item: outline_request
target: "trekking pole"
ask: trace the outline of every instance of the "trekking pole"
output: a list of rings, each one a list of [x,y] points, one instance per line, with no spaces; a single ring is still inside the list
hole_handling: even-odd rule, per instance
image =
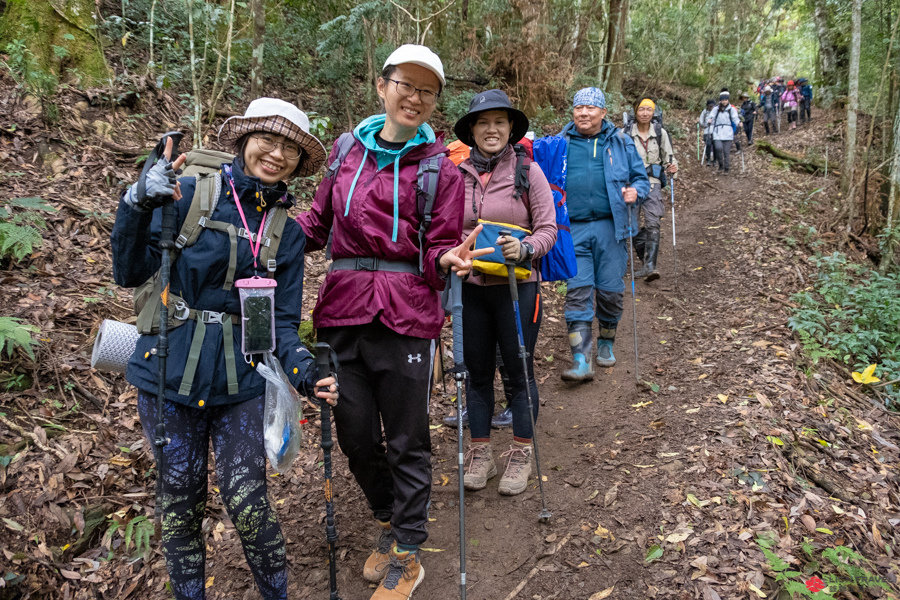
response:
[[[632,205],[626,205],[628,210],[628,236],[629,240],[628,244],[630,257],[631,275],[631,287],[632,295],[633,317],[634,347],[635,357],[635,377],[637,382],[640,383],[639,368],[636,310],[635,286],[634,267],[634,256],[633,245],[630,241],[633,235],[633,224]]]
[[[522,362],[528,407],[528,411],[532,427],[532,439],[542,505],[542,509],[539,515],[539,522],[547,523],[553,515],[547,507],[542,477],[533,408],[533,401],[528,373],[527,355],[524,338],[518,296],[518,290],[515,272],[515,263],[507,260],[507,269],[511,296],[513,304],[518,339],[519,353]],[[499,235],[507,237],[512,236],[511,231],[501,230]]]
[[[454,365],[453,370],[457,388],[457,410],[458,468],[459,500],[460,596],[461,600],[466,600],[465,518],[464,497],[464,467],[462,411],[464,390],[466,385],[467,373],[464,363],[463,343],[462,296],[462,279],[451,272],[450,302],[449,306],[452,317],[452,332]]]
[[[173,197],[169,196],[162,204],[161,230],[159,244],[161,255],[160,276],[160,303],[158,340],[156,349],[158,360],[157,419],[153,441],[156,452],[157,469],[155,506],[154,511],[154,527],[157,539],[162,540],[162,495],[165,466],[164,448],[169,442],[166,433],[164,408],[167,377],[168,337],[168,298],[171,275],[170,270],[171,265],[170,254],[175,248],[176,211]],[[145,193],[146,175],[164,153],[167,140],[172,139],[173,147],[168,159],[175,155],[183,135],[179,132],[168,132],[161,139],[147,158],[138,181],[137,197],[143,197]]]
[[[672,233],[673,253],[675,288],[677,294],[678,291],[678,276],[677,257],[676,234],[675,203],[674,184],[677,173],[672,175],[670,185],[672,216]]]
[[[329,600],[340,600],[337,587],[336,566],[336,544],[338,537],[335,522],[333,500],[332,465],[332,449],[334,445],[332,437],[331,424],[331,407],[325,399],[318,399],[321,410],[321,446],[323,453],[324,477],[325,477],[324,490],[326,505],[326,537],[329,547],[329,573],[330,585]],[[316,343],[316,360],[318,372],[321,377],[334,376],[338,366],[337,358],[332,348],[327,343]],[[329,391],[328,388],[317,388],[321,391]]]
[[[699,162],[701,159],[700,153],[701,149],[700,138],[701,138],[700,129],[700,125],[698,122],[696,127],[697,133],[697,158]]]

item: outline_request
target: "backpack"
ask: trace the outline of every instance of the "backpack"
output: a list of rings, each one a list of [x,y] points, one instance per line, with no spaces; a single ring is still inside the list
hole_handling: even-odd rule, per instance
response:
[[[238,237],[249,239],[253,234],[231,224],[209,220],[217,205],[221,188],[220,168],[223,163],[231,163],[235,157],[229,153],[200,149],[188,152],[182,176],[196,178],[195,189],[188,212],[175,240],[175,249],[170,252],[170,264],[174,264],[183,248],[193,246],[203,229],[212,229],[228,233],[232,243],[229,267],[223,289],[230,290],[233,284],[236,265],[236,241]],[[159,271],[134,291],[134,306],[139,334],[156,335],[159,331],[160,290]],[[260,262],[265,265],[269,276],[273,278],[277,264],[275,260],[287,218],[287,209],[279,206],[269,211],[263,233],[264,239],[260,253]],[[169,293],[169,329],[184,325],[190,310],[180,296]]]
[[[577,265],[566,200],[567,144],[565,138],[554,136],[536,139],[533,145],[534,160],[542,169],[550,185],[554,202],[557,237],[556,242],[549,252],[541,258],[540,273],[544,281],[558,281],[573,278],[577,273]],[[515,180],[519,181],[518,173]]]
[[[667,188],[667,178],[664,166],[662,164],[662,135],[665,130],[663,126],[663,115],[662,110],[657,104],[650,123],[654,130],[658,147],[658,152],[660,163],[648,166],[648,175],[660,180],[660,184],[661,188]],[[623,112],[623,126],[622,131],[627,133],[631,131],[633,126],[636,122],[634,114],[630,110]]]
[[[445,157],[445,152],[436,155],[424,158],[419,162],[417,174],[416,192],[418,203],[418,211],[422,218],[418,232],[419,246],[419,273],[424,272],[424,238],[432,222],[433,207],[436,195],[441,165],[441,159]],[[334,179],[343,162],[355,144],[356,139],[351,132],[345,132],[337,139],[337,153],[335,158],[329,166],[322,181],[327,180],[333,185]],[[333,233],[332,228],[326,246],[326,258],[331,260],[331,248]]]

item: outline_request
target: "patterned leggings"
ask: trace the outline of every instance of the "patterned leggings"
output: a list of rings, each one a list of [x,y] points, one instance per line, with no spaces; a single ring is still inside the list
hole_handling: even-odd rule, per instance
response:
[[[166,434],[171,440],[164,450],[165,456],[163,488],[163,548],[173,591],[177,600],[204,600],[206,543],[201,529],[206,507],[209,439],[213,442],[218,484],[225,506],[243,545],[244,553],[262,597],[266,600],[287,600],[287,567],[284,540],[276,515],[267,497],[266,462],[263,439],[264,397],[240,403],[201,409],[186,406],[167,400],[164,407]],[[145,435],[152,445],[157,419],[155,394],[138,391],[138,410]]]

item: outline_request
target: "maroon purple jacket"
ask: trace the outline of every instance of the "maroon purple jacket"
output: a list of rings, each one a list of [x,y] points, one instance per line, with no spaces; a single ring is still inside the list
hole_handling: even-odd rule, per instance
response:
[[[296,217],[307,237],[306,252],[325,248],[332,227],[334,232],[331,250],[333,259],[368,257],[419,264],[418,236],[420,220],[416,190],[418,164],[421,159],[445,152],[440,133],[434,142],[417,145],[400,158],[397,169],[399,214],[397,241],[393,243],[395,167],[392,163],[379,170],[374,149],[367,150],[359,135],[333,179],[325,179],[318,188],[311,210]],[[454,164],[444,157],[441,167],[430,227],[425,236],[424,271],[422,276],[406,273],[340,270],[329,272],[320,288],[313,319],[315,328],[368,324],[377,318],[388,327],[399,334],[428,339],[439,337],[444,318],[439,297],[447,278],[440,272],[438,261],[443,254],[460,243],[462,227],[464,194],[462,177]],[[326,165],[334,161],[338,149],[335,144]],[[348,196],[352,187],[353,193],[346,216]],[[359,170],[365,153],[367,161]]]

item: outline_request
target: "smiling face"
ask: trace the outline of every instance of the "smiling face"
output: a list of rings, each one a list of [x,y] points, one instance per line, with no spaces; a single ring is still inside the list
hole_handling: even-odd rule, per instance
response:
[[[431,70],[414,64],[407,63],[396,66],[388,79],[380,77],[377,83],[377,93],[384,102],[386,117],[385,125],[381,134],[383,139],[392,142],[402,142],[414,138],[417,129],[429,119],[435,108],[435,104],[429,104],[423,101],[418,91],[407,97],[400,93],[397,81],[408,84],[419,90],[424,90],[439,94],[441,90],[439,78]]]
[[[580,135],[587,136],[593,136],[601,131],[603,124],[603,120],[607,113],[607,109],[594,106],[580,105],[573,108],[573,118],[576,129]]]
[[[647,106],[643,106],[638,108],[636,115],[637,122],[641,124],[646,124],[650,122],[654,112],[654,108]]]
[[[297,143],[283,136],[266,132],[257,132],[250,135],[245,144],[243,155],[246,173],[259,178],[264,185],[271,186],[283,180],[287,180],[297,167],[300,160],[300,149]]]
[[[512,126],[508,113],[504,110],[491,110],[479,113],[471,128],[473,138],[480,152],[486,156],[492,156],[502,151],[509,142]]]

